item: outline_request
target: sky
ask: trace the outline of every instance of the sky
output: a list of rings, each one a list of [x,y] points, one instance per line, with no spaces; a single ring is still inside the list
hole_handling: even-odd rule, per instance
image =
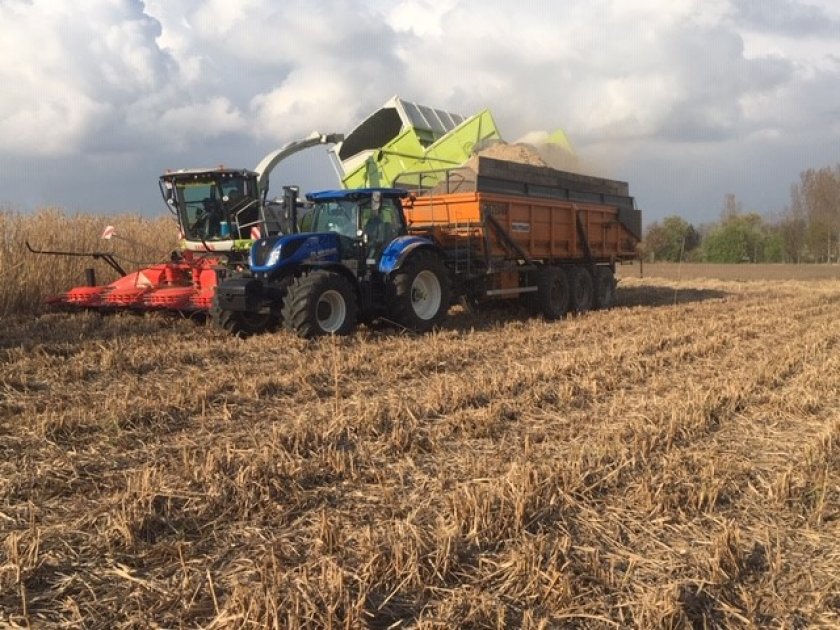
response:
[[[563,128],[574,145],[585,172],[627,181],[647,224],[675,213],[698,225],[718,219],[725,194],[735,194],[745,208],[774,217],[784,210],[801,171],[840,163],[840,2],[834,0],[531,0],[517,3],[501,0],[0,0],[0,207],[26,212],[50,205],[71,212],[165,214],[156,179],[168,169],[217,166],[254,168],[267,152],[313,131],[346,133],[393,96],[464,115],[490,109],[504,139],[511,142]],[[271,176],[277,195],[281,184],[298,184],[304,191],[335,187],[338,179],[325,148],[318,146],[283,162]]]

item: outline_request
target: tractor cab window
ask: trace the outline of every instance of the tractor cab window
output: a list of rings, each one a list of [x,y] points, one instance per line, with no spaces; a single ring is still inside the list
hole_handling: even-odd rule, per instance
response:
[[[314,211],[311,203],[307,203],[299,210],[298,221],[298,228],[300,232],[312,232],[314,231],[313,227]]]
[[[401,233],[401,223],[398,208],[393,198],[381,198],[378,210],[370,198],[360,202],[361,225],[364,234],[367,238],[368,244],[374,249],[380,248]]]
[[[355,238],[358,228],[358,206],[356,202],[345,200],[335,200],[317,203],[313,209],[312,218],[312,232],[334,232],[351,239]]]

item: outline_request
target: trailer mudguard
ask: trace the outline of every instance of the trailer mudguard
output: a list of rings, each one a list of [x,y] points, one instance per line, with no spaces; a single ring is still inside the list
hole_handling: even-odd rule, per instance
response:
[[[378,267],[379,272],[386,275],[394,271],[400,267],[411,252],[420,248],[427,248],[434,249],[434,243],[427,238],[411,235],[400,236],[392,240],[385,248],[381,256]]]

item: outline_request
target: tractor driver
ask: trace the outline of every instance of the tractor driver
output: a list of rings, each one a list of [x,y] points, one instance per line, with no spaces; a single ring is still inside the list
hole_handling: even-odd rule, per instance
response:
[[[371,196],[369,216],[364,226],[363,231],[368,247],[368,256],[376,259],[376,255],[384,245],[385,237],[385,225],[382,216],[382,196],[380,191],[374,191]],[[365,209],[361,212],[365,213]]]

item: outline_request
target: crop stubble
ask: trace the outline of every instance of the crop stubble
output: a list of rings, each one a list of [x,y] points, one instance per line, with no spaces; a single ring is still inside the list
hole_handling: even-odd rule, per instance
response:
[[[7,320],[0,349],[0,538],[0,621],[49,626],[77,622],[87,627],[423,627],[831,627],[840,623],[840,457],[840,361],[838,357],[840,289],[835,281],[781,282],[671,281],[627,278],[619,291],[620,308],[548,324],[503,310],[455,315],[446,330],[417,338],[374,329],[343,339],[305,342],[282,333],[240,341],[187,321],[161,317],[58,315]]]

